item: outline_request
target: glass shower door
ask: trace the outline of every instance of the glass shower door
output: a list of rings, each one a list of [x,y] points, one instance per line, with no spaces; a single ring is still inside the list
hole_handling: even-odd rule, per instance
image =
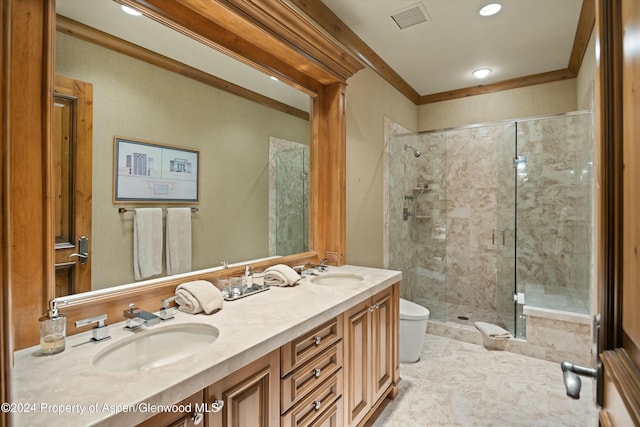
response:
[[[498,319],[514,336],[518,336],[516,329],[516,318],[514,296],[516,292],[515,253],[516,232],[515,223],[516,201],[516,176],[517,172],[516,149],[516,138],[517,124],[510,125],[497,139],[497,179],[496,222],[495,227],[492,231],[492,241],[493,247],[496,252],[497,273],[496,280],[496,311]]]

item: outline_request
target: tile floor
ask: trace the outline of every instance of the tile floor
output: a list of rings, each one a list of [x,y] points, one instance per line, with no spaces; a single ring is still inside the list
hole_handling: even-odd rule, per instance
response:
[[[559,364],[503,351],[488,351],[484,347],[433,335],[427,333],[420,361],[414,364],[401,364],[401,381],[397,398],[387,403],[373,424],[374,427],[530,427],[588,427],[597,425],[597,411],[592,399],[592,380],[582,379],[581,399],[574,400],[566,396]]]

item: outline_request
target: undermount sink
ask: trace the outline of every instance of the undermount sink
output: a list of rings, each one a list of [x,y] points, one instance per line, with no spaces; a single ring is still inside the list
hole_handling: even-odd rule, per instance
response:
[[[196,353],[215,342],[219,335],[219,331],[216,327],[199,323],[190,323],[165,326],[154,329],[150,329],[143,331],[110,345],[96,355],[92,361],[92,365],[98,370],[110,372],[145,371],[179,361]]]
[[[365,278],[361,275],[353,273],[322,273],[321,275],[312,277],[310,280],[310,282],[317,285],[328,286],[344,286],[357,285],[361,283]]]

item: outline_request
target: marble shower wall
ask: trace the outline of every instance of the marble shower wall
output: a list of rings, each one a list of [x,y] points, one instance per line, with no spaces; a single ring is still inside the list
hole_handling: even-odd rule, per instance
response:
[[[497,286],[496,282],[498,253],[493,244],[493,233],[497,227],[497,163],[498,139],[505,131],[509,125],[499,124],[452,131],[446,134],[446,167],[447,233],[446,268],[445,272],[447,284],[446,299],[449,304],[463,305],[486,311],[496,312]],[[473,320],[493,321],[493,319],[477,319]]]
[[[269,255],[286,255],[308,251],[308,167],[309,163],[308,146],[298,143],[277,138],[270,136],[269,155]]]

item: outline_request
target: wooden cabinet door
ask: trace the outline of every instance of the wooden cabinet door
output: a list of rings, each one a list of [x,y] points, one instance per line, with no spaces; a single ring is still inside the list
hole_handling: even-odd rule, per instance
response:
[[[394,314],[391,289],[373,297],[372,326],[371,334],[372,338],[372,350],[371,354],[372,364],[372,377],[371,381],[372,391],[372,402],[376,402],[388,389],[392,381],[394,366],[393,362]]]
[[[205,401],[208,405],[207,422],[207,427],[278,427],[280,422],[279,403],[279,349],[269,354],[257,360],[210,386],[206,391]],[[220,400],[224,403],[221,411],[215,412],[210,411],[214,406],[214,402],[219,405]]]
[[[344,387],[344,396],[346,409],[345,418],[345,425],[355,425],[366,415],[372,404],[370,383],[371,371],[371,318],[372,314],[371,307],[371,301],[367,300],[347,312],[344,331],[344,337],[346,353],[344,358],[346,379]]]

